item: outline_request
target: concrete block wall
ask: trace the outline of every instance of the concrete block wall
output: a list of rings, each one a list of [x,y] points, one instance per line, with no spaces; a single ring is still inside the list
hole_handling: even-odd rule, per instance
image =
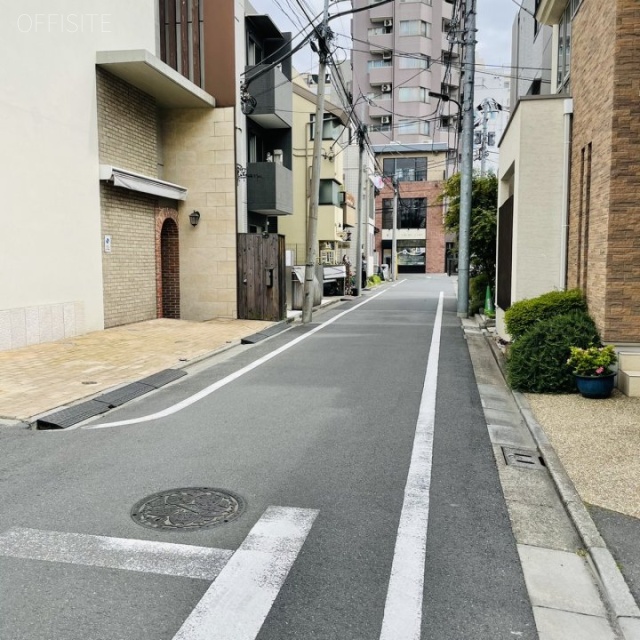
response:
[[[604,3],[594,0],[585,0],[574,18],[571,82],[574,103],[568,284],[582,288],[603,340],[620,343],[640,342],[640,178],[637,162],[640,152],[640,142],[638,92],[640,88],[639,46],[637,36],[640,26],[640,7],[635,0],[616,0]]]

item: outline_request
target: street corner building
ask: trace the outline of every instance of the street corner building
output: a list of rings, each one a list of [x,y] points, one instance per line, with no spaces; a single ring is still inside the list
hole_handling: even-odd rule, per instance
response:
[[[0,11],[0,66],[2,138],[0,168],[7,188],[0,224],[0,351],[161,317],[196,321],[238,317],[238,237],[249,230],[266,229],[267,214],[291,213],[290,123],[273,116],[282,105],[261,101],[263,131],[278,131],[285,157],[270,204],[252,202],[259,196],[247,183],[247,174],[256,175],[261,170],[247,163],[247,119],[241,108],[239,77],[260,59],[248,61],[247,39],[252,24],[270,47],[280,48],[287,39],[266,16],[252,16],[250,5],[230,0],[140,0],[132,4],[123,0],[35,0],[27,5],[4,6]],[[284,83],[276,91],[291,114],[290,70],[284,70]]]

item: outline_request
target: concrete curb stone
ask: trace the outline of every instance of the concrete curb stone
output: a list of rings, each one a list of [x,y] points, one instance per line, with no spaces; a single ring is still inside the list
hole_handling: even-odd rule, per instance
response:
[[[605,542],[594,523],[568,474],[540,424],[536,420],[524,395],[516,391],[510,391],[518,407],[523,419],[544,459],[557,491],[578,534],[584,545],[591,568],[598,581],[606,601],[625,640],[640,640],[640,610],[633,597],[626,582]],[[491,351],[501,371],[505,375],[504,357],[490,337],[484,332]]]

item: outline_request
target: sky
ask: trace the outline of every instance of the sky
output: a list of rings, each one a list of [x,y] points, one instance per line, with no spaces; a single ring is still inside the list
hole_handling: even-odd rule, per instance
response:
[[[518,8],[514,0],[477,0],[477,36],[476,61],[481,61],[488,65],[510,66],[512,24]],[[269,14],[281,31],[291,31],[295,34],[301,30],[302,11],[296,0],[249,0],[259,13]],[[317,57],[307,48],[294,58],[294,64],[299,72],[310,71]],[[349,16],[332,21],[331,26],[335,33],[349,35]],[[322,13],[325,0],[303,0],[303,4],[312,8],[314,17]],[[330,13],[348,10],[348,3],[331,0]]]

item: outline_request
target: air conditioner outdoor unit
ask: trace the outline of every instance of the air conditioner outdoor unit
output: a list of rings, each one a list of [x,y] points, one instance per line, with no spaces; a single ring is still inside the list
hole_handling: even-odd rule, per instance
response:
[[[384,21],[384,25],[385,27],[389,27],[393,26],[393,20],[391,19],[385,19]]]
[[[384,124],[389,124],[391,121],[391,116],[382,116],[381,119],[381,123]]]
[[[392,58],[392,51],[384,51],[382,55],[383,60],[391,60]]]
[[[392,91],[392,85],[390,84],[383,84],[381,87],[382,92],[384,93],[388,93]]]

